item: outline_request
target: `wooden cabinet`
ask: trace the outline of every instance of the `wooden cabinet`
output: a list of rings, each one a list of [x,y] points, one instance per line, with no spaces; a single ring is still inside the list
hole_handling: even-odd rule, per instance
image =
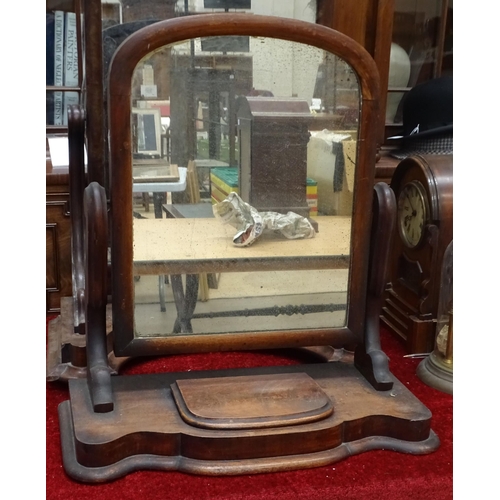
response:
[[[69,207],[69,177],[67,171],[46,173],[46,310],[47,314],[54,314],[60,312],[60,297],[72,296],[71,241],[71,225]]]

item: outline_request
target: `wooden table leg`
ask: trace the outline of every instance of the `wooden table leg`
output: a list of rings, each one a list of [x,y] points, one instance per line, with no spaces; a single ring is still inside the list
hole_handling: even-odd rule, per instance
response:
[[[153,195],[153,202],[155,218],[163,218],[163,211],[162,207],[165,203],[166,201],[166,197],[165,193],[154,192]]]
[[[182,280],[182,275],[171,275],[171,284],[175,303],[177,311],[177,317],[174,324],[173,333],[193,333],[191,319],[195,309],[197,300],[199,283],[199,274],[186,274],[186,287],[185,292]]]

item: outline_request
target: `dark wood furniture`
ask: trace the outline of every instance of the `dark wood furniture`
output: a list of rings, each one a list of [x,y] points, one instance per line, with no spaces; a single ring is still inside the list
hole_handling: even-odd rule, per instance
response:
[[[406,158],[399,163],[392,178],[391,187],[400,201],[400,205],[404,208],[404,191],[406,186],[421,186],[421,194],[417,191],[415,198],[408,201],[411,205],[415,218],[421,216],[421,226],[413,223],[411,217],[406,224],[415,234],[415,241],[407,239],[402,228],[405,224],[405,217],[412,216],[407,210],[400,212],[392,246],[387,288],[381,313],[381,318],[391,331],[403,339],[408,353],[427,353],[432,351],[435,343],[441,272],[444,253],[453,238],[453,155],[420,155]],[[422,214],[417,213],[418,209],[416,200],[421,199]],[[421,235],[417,234],[420,227]]]
[[[46,288],[47,292],[46,305],[46,314],[60,313],[60,304],[63,297],[77,297],[83,271],[83,265],[81,254],[83,231],[83,207],[82,196],[86,175],[84,161],[84,131],[83,110],[78,106],[71,106],[68,110],[68,129],[72,129],[69,134],[58,134],[56,140],[68,138],[68,165],[58,166],[53,164],[49,138],[46,139],[47,148],[46,161],[46,223],[47,233],[46,256]],[[73,163],[73,174],[70,175],[69,163]],[[72,151],[69,151],[69,142],[72,142]],[[76,321],[75,332],[79,329]]]
[[[69,207],[69,175],[67,170],[55,170],[51,168],[46,172],[46,310],[47,314],[56,314],[60,312],[60,298],[72,295],[71,226]]]
[[[64,227],[64,234],[68,235],[65,242],[68,252],[65,256],[67,266],[66,270],[69,274],[66,285],[71,288],[63,291],[58,298],[59,315],[48,323],[46,377],[48,381],[66,381],[72,378],[87,377],[86,336],[86,269],[84,199],[84,191],[87,181],[87,176],[84,159],[84,144],[85,114],[81,106],[73,105],[68,108],[68,133],[69,167],[62,176],[68,187],[65,215],[69,222],[68,227]],[[127,358],[118,359],[114,356],[111,340],[111,309],[108,305],[106,312],[106,325],[108,360],[114,374]],[[108,288],[107,293],[112,294]]]
[[[111,377],[106,341],[108,206],[104,188],[94,181],[85,188],[85,280],[88,378],[69,381],[70,399],[60,404],[59,411],[64,468],[69,475],[79,481],[100,482],[111,480],[141,468],[172,469],[205,474],[244,474],[311,467],[334,462],[350,455],[377,448],[424,454],[436,449],[440,441],[430,428],[431,414],[389,371],[388,361],[380,346],[378,324],[390,241],[396,213],[395,196],[385,183],[373,185],[379,91],[377,68],[365,50],[350,38],[330,29],[288,19],[230,14],[182,17],[145,27],[128,38],[117,51],[110,71],[109,96],[112,310],[114,352],[120,356],[133,356],[246,349],[324,346],[355,348],[354,360],[342,357],[339,362],[250,370]],[[230,273],[257,262],[270,270],[288,265],[271,240],[268,253],[265,242],[236,257],[215,230],[204,237],[223,251],[205,253],[203,245],[192,245],[184,252],[169,241],[178,257],[166,249],[167,224],[197,221],[206,226],[215,219],[132,219],[131,90],[132,75],[138,62],[162,46],[199,37],[238,35],[261,37],[263,44],[270,33],[276,39],[298,42],[333,53],[348,62],[359,77],[361,104],[354,188],[355,209],[347,229],[335,232],[336,244],[326,255],[306,249],[294,264],[309,269],[317,265],[340,267],[349,262],[346,321],[323,328],[278,329],[240,333],[215,333],[137,336],[134,277],[139,269],[149,273],[192,272],[221,269]],[[146,221],[157,228],[146,228],[145,258],[137,246],[144,238],[133,237]],[[315,247],[325,244],[322,231],[316,240],[309,240]],[[196,238],[201,231],[184,231],[185,236]],[[308,241],[296,241],[304,248]]]

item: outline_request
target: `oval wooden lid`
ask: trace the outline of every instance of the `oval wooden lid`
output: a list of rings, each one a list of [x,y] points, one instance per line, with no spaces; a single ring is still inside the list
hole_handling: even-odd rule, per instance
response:
[[[178,410],[183,420],[193,426],[212,429],[248,429],[267,428],[303,424],[323,419],[333,414],[333,404],[317,383],[306,373],[283,374],[177,380],[171,387]]]

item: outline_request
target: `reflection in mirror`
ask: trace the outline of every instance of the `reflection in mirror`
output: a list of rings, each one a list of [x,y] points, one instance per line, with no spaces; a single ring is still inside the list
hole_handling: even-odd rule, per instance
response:
[[[353,184],[356,164],[360,96],[357,77],[344,61],[320,49],[294,42],[260,37],[215,37],[191,40],[155,51],[137,65],[133,80],[132,100],[134,231],[135,336],[148,337],[193,334],[305,330],[340,327],[346,325]],[[152,168],[156,174],[164,170],[165,176],[147,178]],[[159,140],[156,150],[145,146]],[[173,170],[179,175],[167,177]]]

